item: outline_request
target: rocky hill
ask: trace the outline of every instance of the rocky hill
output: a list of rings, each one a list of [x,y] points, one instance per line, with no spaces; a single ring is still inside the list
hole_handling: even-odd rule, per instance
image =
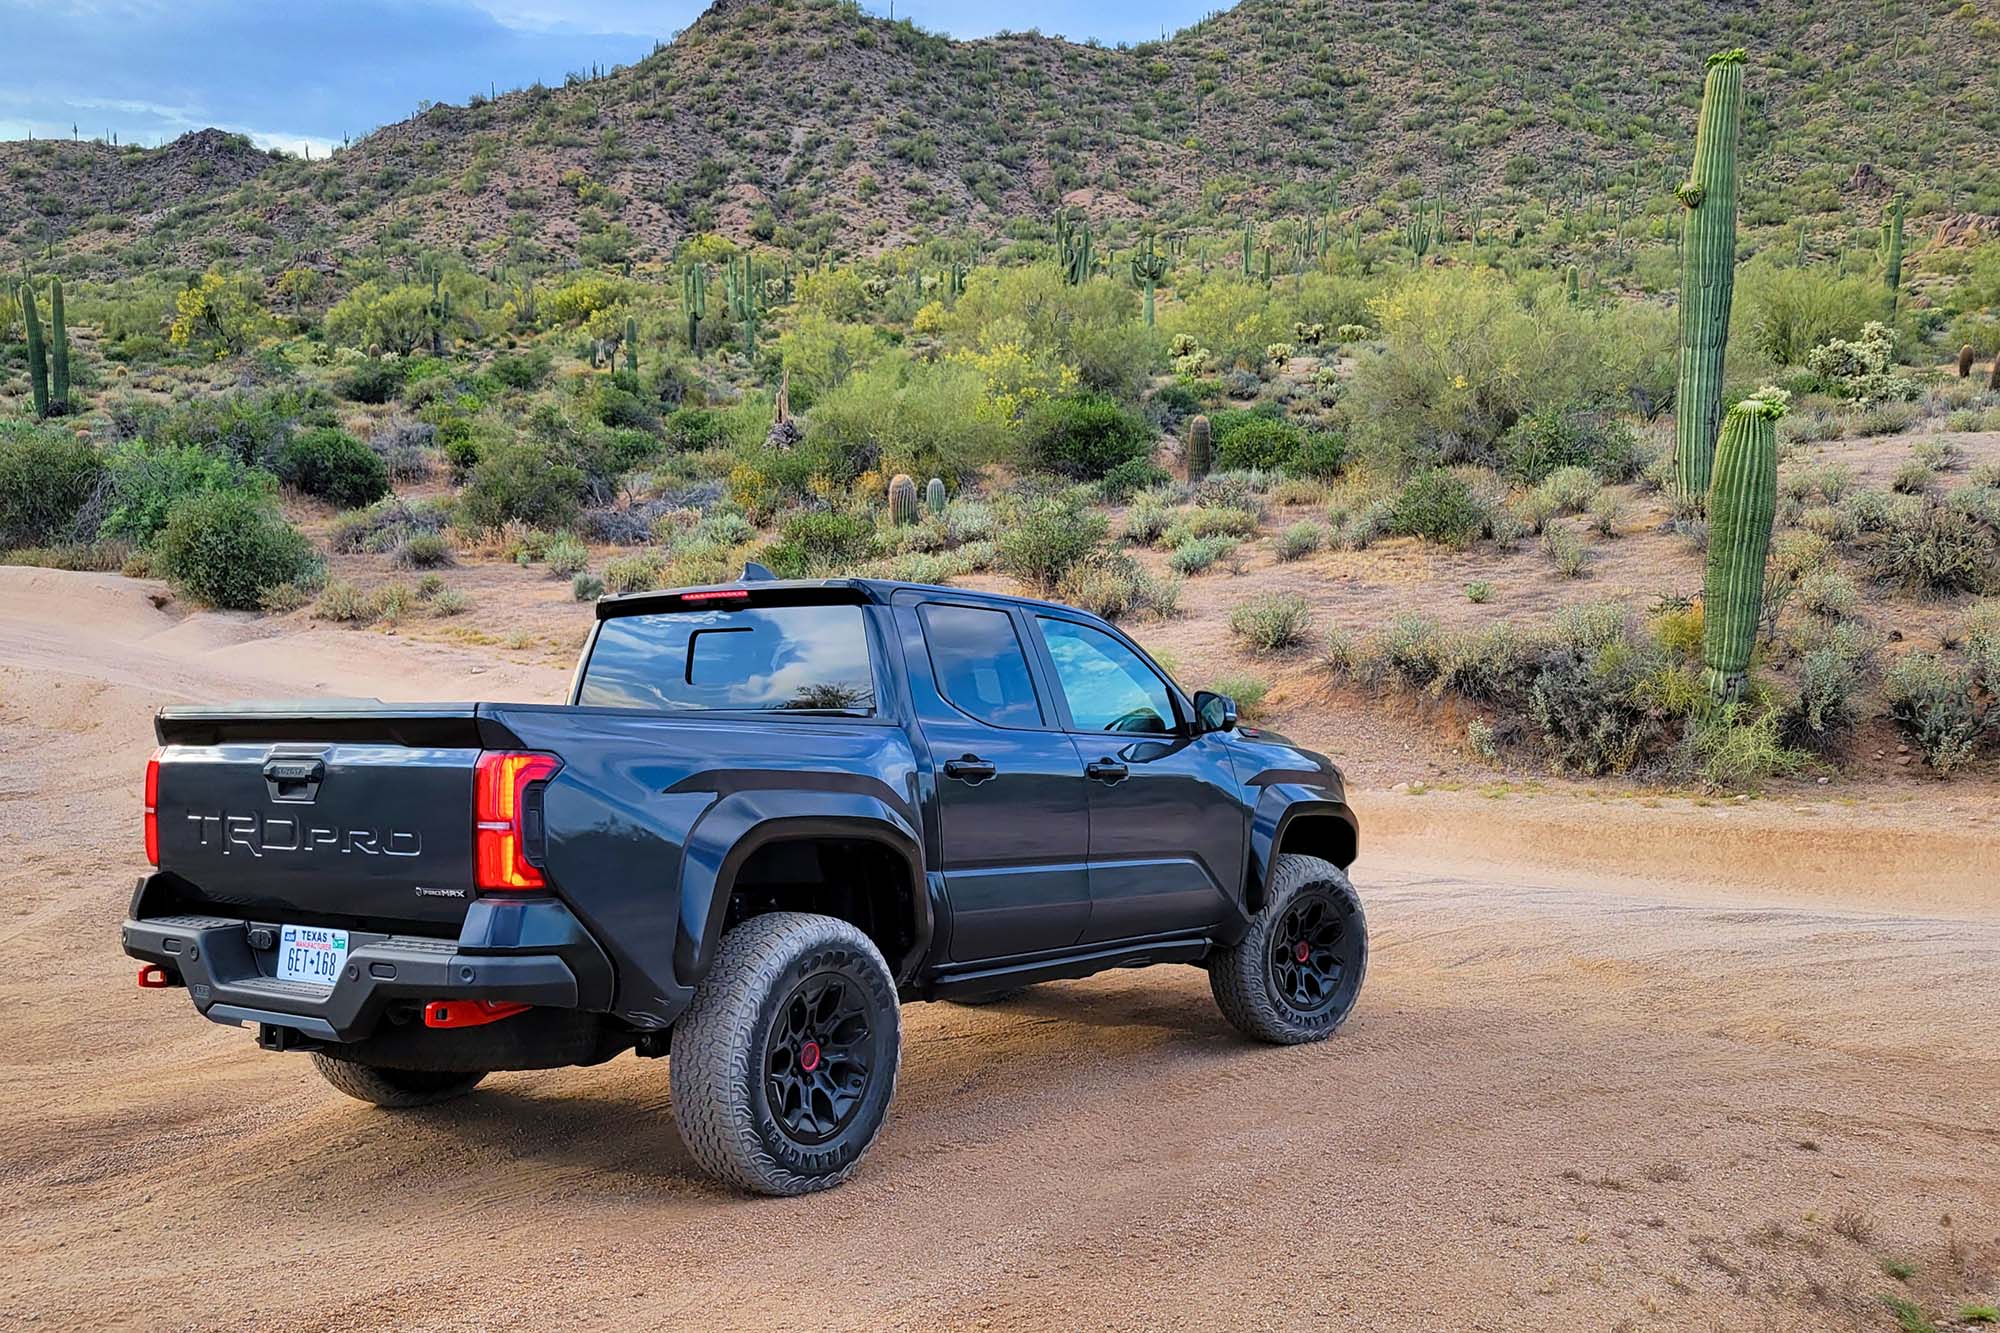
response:
[[[1678,0],[1628,7],[1532,0],[1251,0],[1160,41],[1114,50],[1026,33],[961,43],[815,0],[720,0],[668,47],[603,77],[436,108],[373,133],[323,163],[277,158],[213,130],[149,151],[60,142],[0,144],[0,257],[69,250],[103,272],[241,258],[263,263],[323,262],[420,247],[454,250],[477,262],[650,262],[690,233],[711,228],[808,250],[871,251],[932,233],[1005,234],[1009,221],[1069,205],[1179,228],[1304,213],[1394,218],[1410,199],[1442,193],[1460,226],[1533,208],[1603,202],[1636,216],[1662,204],[1687,150],[1705,54],[1737,44],[1750,49],[1747,163],[1766,188],[1745,192],[1748,228],[1871,217],[1890,188],[1908,191],[1918,216],[2000,215],[2000,101],[1990,74],[2000,50],[2000,20],[1975,3],[1883,6],[1876,0]]]

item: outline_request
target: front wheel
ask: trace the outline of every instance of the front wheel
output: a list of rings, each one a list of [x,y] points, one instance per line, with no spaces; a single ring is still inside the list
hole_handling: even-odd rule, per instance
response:
[[[698,1164],[717,1177],[759,1194],[796,1195],[833,1187],[850,1177],[880,1130],[899,1070],[900,1016],[894,979],[873,941],[848,921],[812,914],[782,912],[753,917],[723,935],[710,969],[674,1030],[670,1075],[673,1108],[686,1145]]]
[[[1211,990],[1225,1018],[1248,1036],[1272,1043],[1297,1044],[1321,1040],[1332,1034],[1350,1014],[1365,977],[1368,955],[1367,927],[1361,904],[1345,872],[1323,859],[1300,855],[1280,856],[1267,899],[1242,940],[1210,957]]]
[[[426,1071],[374,1067],[316,1052],[311,1057],[318,1071],[329,1084],[346,1095],[388,1109],[405,1109],[426,1106],[457,1098],[470,1092],[486,1075],[482,1072]]]

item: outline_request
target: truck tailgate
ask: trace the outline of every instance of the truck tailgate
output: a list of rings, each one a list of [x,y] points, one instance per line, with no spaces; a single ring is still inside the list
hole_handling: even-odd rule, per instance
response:
[[[161,718],[156,805],[160,868],[186,883],[188,899],[303,924],[382,922],[426,923],[457,928],[474,894],[474,778],[480,747],[470,716],[456,729],[425,723],[436,743],[400,743],[386,737],[410,733],[409,720],[387,710],[372,719],[349,713],[336,728],[267,712]],[[211,739],[246,730],[260,739]],[[173,743],[180,736],[213,743]]]

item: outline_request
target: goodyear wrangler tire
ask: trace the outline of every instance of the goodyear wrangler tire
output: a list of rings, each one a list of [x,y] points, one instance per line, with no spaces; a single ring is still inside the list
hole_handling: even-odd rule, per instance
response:
[[[1241,942],[1212,956],[1209,969],[1213,995],[1226,1018],[1245,1034],[1268,1043],[1297,1044],[1321,1040],[1332,1034],[1349,1016],[1365,977],[1368,955],[1367,927],[1361,904],[1345,873],[1327,861],[1307,855],[1280,856],[1269,895]]]
[[[430,1071],[378,1068],[315,1052],[311,1058],[320,1075],[333,1087],[348,1096],[389,1109],[406,1109],[431,1105],[468,1094],[486,1075],[482,1072]]]
[[[854,925],[831,917],[789,912],[757,916],[724,934],[711,967],[673,1033],[670,1075],[673,1109],[685,1143],[698,1165],[726,1182],[763,1195],[796,1195],[833,1187],[852,1175],[881,1128],[897,1077],[900,1053],[900,1015],[894,978],[875,945]]]

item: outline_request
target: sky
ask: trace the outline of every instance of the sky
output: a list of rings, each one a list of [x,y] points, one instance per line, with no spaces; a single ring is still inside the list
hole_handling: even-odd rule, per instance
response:
[[[587,4],[523,0],[0,0],[0,29],[12,35],[14,53],[0,87],[0,137],[110,137],[151,146],[208,125],[248,135],[257,145],[320,157],[343,141],[416,113],[425,102],[464,103],[470,95],[542,82],[556,85],[571,71],[638,61],[698,16],[706,0],[594,0]],[[964,38],[1027,28],[1110,44],[1151,40],[1218,7],[1215,0],[1103,1],[1086,8],[1049,0],[981,4],[968,0],[864,0],[864,9]]]

